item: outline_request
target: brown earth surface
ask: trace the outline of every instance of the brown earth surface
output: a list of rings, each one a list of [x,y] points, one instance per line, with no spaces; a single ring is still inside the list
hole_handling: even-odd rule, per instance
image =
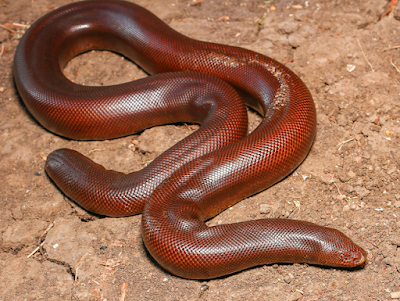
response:
[[[126,300],[388,300],[400,295],[400,171],[400,48],[400,24],[400,4],[384,19],[379,18],[389,7],[388,0],[280,1],[238,0],[192,2],[188,0],[139,0],[135,2],[149,9],[175,29],[193,38],[244,47],[272,57],[284,63],[303,79],[314,97],[318,115],[318,133],[312,150],[302,165],[284,180],[263,192],[240,202],[210,221],[209,225],[272,217],[300,219],[339,229],[368,251],[368,262],[363,269],[345,270],[298,264],[261,266],[215,280],[195,281],[178,278],[163,270],[144,249],[140,232],[140,216],[124,218],[100,218],[85,211],[63,195],[50,180],[44,171],[44,160],[51,151],[64,147],[75,149],[110,169],[127,172],[142,168],[161,152],[196,129],[196,125],[171,125],[149,129],[140,134],[108,141],[72,141],[55,135],[41,127],[27,111],[14,85],[12,72],[13,58],[18,42],[26,27],[46,12],[70,2],[66,0],[0,0],[0,168],[1,172],[0,241],[0,300],[121,300],[121,288],[126,287]],[[66,76],[77,83],[89,85],[108,85],[130,81],[146,75],[131,62],[114,53],[97,51],[82,55],[72,60],[65,69]],[[259,121],[260,117],[250,112],[252,129]],[[42,249],[27,257],[43,241]],[[50,224],[54,223],[47,236],[43,236]]]

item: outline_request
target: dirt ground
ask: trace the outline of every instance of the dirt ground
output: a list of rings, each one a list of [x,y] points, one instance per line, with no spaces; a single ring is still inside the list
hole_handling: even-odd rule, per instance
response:
[[[210,224],[228,223],[270,217],[302,219],[341,230],[368,251],[368,262],[363,269],[345,270],[297,264],[260,266],[230,276],[208,281],[194,281],[178,278],[161,269],[144,249],[140,233],[140,216],[124,218],[100,218],[81,209],[59,191],[44,172],[44,160],[51,151],[63,147],[74,148],[110,169],[127,172],[142,168],[161,152],[196,129],[196,125],[163,126],[147,130],[141,134],[108,141],[76,142],[57,136],[41,127],[26,110],[13,83],[12,68],[14,53],[24,29],[43,14],[70,1],[66,0],[0,0],[0,171],[1,185],[0,228],[0,300],[121,300],[121,290],[126,289],[126,300],[390,300],[400,296],[400,170],[400,4],[384,19],[379,18],[389,7],[388,0],[328,0],[314,1],[205,0],[201,3],[188,0],[134,0],[149,9],[175,29],[193,38],[244,47],[265,54],[285,63],[303,79],[314,97],[318,114],[318,133],[313,148],[304,163],[286,179],[267,190],[237,204],[213,219]],[[90,52],[72,60],[65,69],[66,76],[75,82],[88,85],[109,85],[129,81],[146,75],[132,63],[115,54],[107,52]],[[256,114],[250,114],[251,128],[260,120]],[[43,241],[42,248],[28,257]]]

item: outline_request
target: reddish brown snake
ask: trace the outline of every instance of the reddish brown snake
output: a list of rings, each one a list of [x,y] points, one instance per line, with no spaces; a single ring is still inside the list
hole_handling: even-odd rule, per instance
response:
[[[151,126],[179,121],[201,123],[199,130],[166,152],[141,172],[126,174],[107,170],[75,151],[64,149],[54,151],[47,158],[46,171],[63,192],[87,210],[107,216],[125,216],[142,212],[142,236],[147,249],[162,267],[181,277],[197,279],[218,277],[261,264],[299,262],[340,267],[352,267],[365,264],[366,252],[339,231],[307,222],[284,219],[266,219],[209,227],[204,222],[235,203],[270,186],[284,178],[302,162],[311,147],[316,132],[316,115],[312,97],[302,81],[289,69],[270,58],[245,49],[193,40],[174,31],[146,9],[127,2],[105,0],[73,3],[48,13],[33,24],[20,41],[15,57],[14,73],[16,85],[25,104],[34,117],[46,128],[55,133],[72,139],[107,139],[131,134]],[[67,62],[75,56],[90,49],[106,49],[120,53],[137,63],[150,73],[163,73],[139,81],[108,87],[91,87],[76,85],[65,78],[62,71]],[[257,110],[263,117],[261,124],[248,136],[246,111],[236,91],[245,96],[246,104]]]

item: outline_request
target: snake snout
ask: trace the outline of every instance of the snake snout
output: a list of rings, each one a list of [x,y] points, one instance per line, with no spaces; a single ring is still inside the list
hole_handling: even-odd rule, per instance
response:
[[[46,170],[56,170],[58,169],[62,166],[64,162],[63,158],[63,154],[62,149],[54,151],[53,152],[49,154],[46,160],[46,167],[45,165]]]
[[[348,237],[341,232],[337,230],[333,229],[329,229],[328,235],[327,239],[323,245],[320,254],[320,261],[325,265],[335,267],[352,268],[357,267],[361,267],[365,264],[367,257],[367,252],[362,248],[356,244]]]

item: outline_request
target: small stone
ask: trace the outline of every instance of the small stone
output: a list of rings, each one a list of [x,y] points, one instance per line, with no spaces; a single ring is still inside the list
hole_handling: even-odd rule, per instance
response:
[[[350,185],[344,185],[344,191],[348,193],[351,193],[355,191],[354,187]]]
[[[336,81],[337,83],[337,81],[336,77],[331,74],[329,74],[324,77],[324,81],[326,84],[331,85],[335,84]]]
[[[396,201],[397,200],[399,200],[400,202],[400,194],[395,194]]]
[[[382,128],[378,125],[374,125],[376,124],[370,126],[370,128],[371,131],[379,132],[381,129]]]
[[[375,114],[370,116],[366,119],[370,122],[373,123],[378,124],[376,121],[377,119],[379,123],[379,119],[377,115]]]
[[[294,15],[294,19],[298,21],[304,21],[307,17],[308,12],[305,10],[301,10],[297,11]]]
[[[343,208],[343,212],[346,212],[350,210],[350,206],[349,205],[345,205]]]
[[[338,176],[339,180],[344,183],[349,181],[350,180],[350,176],[348,174],[344,173],[339,173]]]
[[[347,124],[347,120],[346,116],[342,115],[344,114],[339,114],[339,115],[336,119],[336,120],[338,124],[338,125],[342,126],[346,126]]]
[[[386,257],[381,261],[384,263],[388,265],[393,266],[395,265],[395,262],[393,257]]]
[[[288,40],[291,46],[296,47],[298,47],[305,42],[307,38],[314,35],[316,31],[315,28],[312,27],[307,25],[305,25],[301,27],[296,31],[289,35]]]
[[[360,198],[364,198],[366,196],[370,194],[370,191],[365,188],[361,186],[357,186],[356,188],[355,186],[355,191]]]
[[[361,156],[365,159],[370,159],[371,157],[369,153],[365,153]]]
[[[20,206],[17,206],[11,209],[13,219],[18,220],[22,220],[23,218],[23,213]]]
[[[398,248],[400,245],[400,235],[394,235],[390,237],[390,240],[391,244],[396,245]]]
[[[288,40],[289,44],[293,47],[298,47],[306,41],[306,39],[304,37],[297,33],[296,33],[289,35]]]
[[[400,291],[395,291],[397,292],[391,292],[391,298],[394,299],[399,299],[400,297]]]
[[[355,157],[354,160],[356,163],[361,163],[363,161],[362,157]]]
[[[273,29],[271,28],[264,28],[266,29],[262,29],[259,34],[260,37],[264,37],[268,40],[277,45],[283,46],[288,44],[288,37],[285,35],[280,34]]]
[[[352,171],[350,171],[346,174],[348,174],[350,178],[353,178],[357,175]]]
[[[346,126],[348,121],[347,120],[346,116],[342,114],[339,114],[337,118],[337,121],[338,125],[342,126]]]
[[[261,214],[269,214],[271,211],[272,210],[270,205],[266,204],[261,204],[260,206],[260,210],[259,210]]]
[[[282,33],[283,34],[290,34],[296,31],[299,27],[299,23],[295,22],[283,22],[278,25],[278,32]]]
[[[321,176],[322,183],[323,182],[327,184],[330,184],[336,182],[334,178],[334,174],[330,173],[326,174]]]
[[[387,174],[390,175],[396,171],[397,169],[397,167],[395,166],[390,167],[387,171]]]
[[[400,201],[396,201],[395,203],[394,201],[394,207],[399,208],[400,208]]]

